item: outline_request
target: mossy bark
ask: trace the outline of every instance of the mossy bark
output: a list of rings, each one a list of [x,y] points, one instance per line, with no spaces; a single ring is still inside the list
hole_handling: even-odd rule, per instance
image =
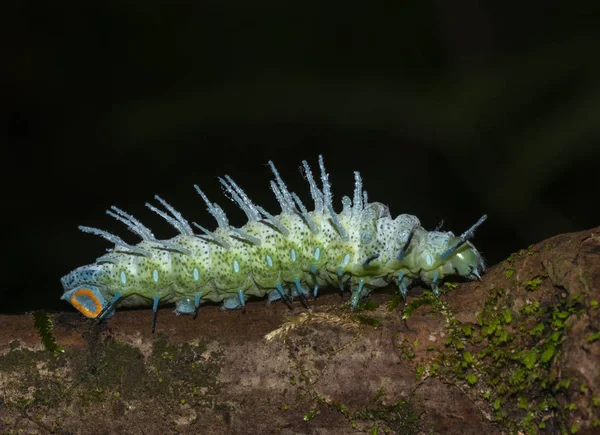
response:
[[[323,295],[306,310],[297,301],[292,312],[283,304],[248,303],[247,312],[222,312],[217,306],[203,307],[197,320],[160,310],[156,334],[150,334],[151,314],[149,310],[119,311],[113,319],[99,324],[72,313],[52,314],[39,313],[0,317],[0,422],[5,433],[322,433],[459,433],[593,433],[600,424],[600,229],[560,235],[520,251],[489,270],[480,281],[447,286],[440,300],[418,288],[411,290],[407,302],[399,302],[392,289],[374,294],[353,314],[338,294]]]

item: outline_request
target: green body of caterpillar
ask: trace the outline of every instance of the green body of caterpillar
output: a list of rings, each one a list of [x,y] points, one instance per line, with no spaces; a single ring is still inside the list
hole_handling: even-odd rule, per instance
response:
[[[124,223],[144,240],[133,247],[110,233],[87,227],[79,227],[84,231],[100,235],[114,243],[116,248],[93,264],[76,269],[62,279],[64,290],[63,297],[89,318],[101,318],[112,314],[116,306],[152,305],[155,313],[153,331],[158,304],[176,303],[177,313],[197,315],[199,306],[206,301],[222,302],[225,309],[245,308],[248,296],[268,297],[269,301],[283,299],[289,304],[295,295],[305,302],[308,296],[316,297],[319,287],[332,286],[350,289],[352,308],[373,289],[396,281],[404,296],[414,280],[418,279],[438,293],[438,284],[449,274],[478,279],[485,267],[482,257],[469,241],[476,227],[483,222],[485,216],[458,238],[450,232],[426,231],[415,216],[404,214],[393,219],[385,205],[376,202],[368,203],[359,173],[355,172],[355,190],[353,199],[343,197],[343,210],[338,214],[334,212],[330,187],[323,163],[320,157],[322,190],[318,188],[307,163],[303,162],[315,207],[314,211],[308,212],[297,195],[289,192],[274,166],[270,163],[276,179],[270,184],[282,208],[281,215],[274,216],[253,203],[231,178],[220,179],[226,191],[248,216],[248,223],[240,229],[230,226],[222,209],[212,202],[196,187],[218,224],[218,228],[211,232],[197,225],[203,234],[195,234],[187,221],[165,201],[156,197],[172,215],[147,204],[151,209],[161,215],[181,233],[167,241],[157,240],[149,229],[132,216],[115,207],[108,213]]]

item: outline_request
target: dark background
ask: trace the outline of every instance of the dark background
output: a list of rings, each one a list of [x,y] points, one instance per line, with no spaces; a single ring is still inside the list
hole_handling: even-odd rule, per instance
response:
[[[512,252],[559,233],[588,229],[600,224],[596,210],[600,151],[600,79],[598,16],[565,2],[504,3],[491,6],[479,1],[352,2],[196,1],[122,1],[46,4],[13,1],[3,20],[9,36],[2,76],[8,110],[4,180],[4,253],[0,312],[13,313],[37,309],[72,310],[61,300],[60,277],[78,266],[91,263],[111,246],[101,238],[77,231],[78,224],[107,229],[136,244],[136,237],[103,212],[114,204],[137,216],[163,238],[175,236],[174,231],[143,205],[158,193],[191,220],[212,229],[215,225],[192,186],[197,184],[227,211],[233,224],[244,225],[244,214],[222,196],[217,177],[229,173],[255,201],[274,213],[280,212],[270,191],[267,161],[273,159],[291,189],[308,203],[308,187],[298,168],[304,158],[314,167],[321,152],[329,170],[338,211],[342,195],[352,195],[354,170],[361,171],[370,200],[389,204],[393,215],[411,212],[430,230],[443,218],[447,229],[459,234],[486,212],[490,218],[477,232],[475,243],[491,265],[503,260]]]

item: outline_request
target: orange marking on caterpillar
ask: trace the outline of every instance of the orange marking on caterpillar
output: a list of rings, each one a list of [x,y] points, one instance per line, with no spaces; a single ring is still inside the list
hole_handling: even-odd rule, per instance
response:
[[[98,299],[90,289],[81,289],[72,295],[71,300],[72,305],[88,318],[96,318],[102,310],[102,305]],[[96,310],[90,311],[87,307],[80,303],[77,299],[78,296],[87,296],[94,302]]]

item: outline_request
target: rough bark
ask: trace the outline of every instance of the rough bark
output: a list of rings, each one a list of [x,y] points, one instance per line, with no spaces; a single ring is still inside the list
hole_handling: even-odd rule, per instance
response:
[[[600,423],[600,227],[588,231],[559,235],[514,254],[484,274],[482,281],[447,285],[439,301],[419,288],[412,289],[405,304],[391,290],[374,293],[358,312],[351,313],[339,294],[328,294],[311,303],[309,311],[296,302],[293,312],[283,304],[248,303],[247,312],[222,312],[217,306],[203,307],[197,319],[172,315],[169,309],[160,309],[156,334],[150,333],[151,315],[149,310],[119,311],[112,320],[98,324],[73,313],[0,316],[0,422],[5,433],[242,433],[318,434],[387,433],[559,433],[592,433]]]

